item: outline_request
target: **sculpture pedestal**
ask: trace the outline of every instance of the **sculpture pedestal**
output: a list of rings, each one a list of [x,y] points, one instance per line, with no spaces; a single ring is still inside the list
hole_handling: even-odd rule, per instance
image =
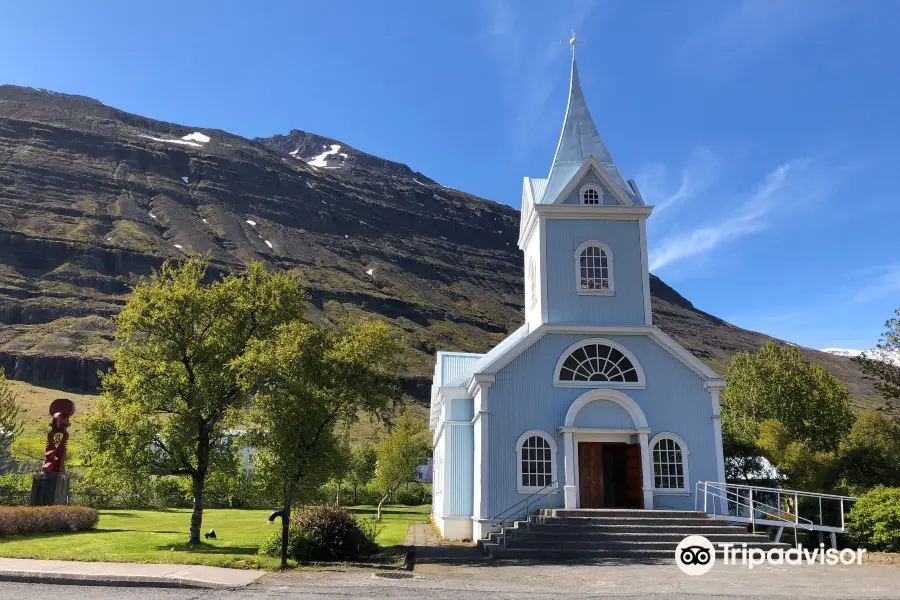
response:
[[[69,494],[69,477],[67,473],[44,473],[33,476],[29,505],[34,506],[67,505]]]

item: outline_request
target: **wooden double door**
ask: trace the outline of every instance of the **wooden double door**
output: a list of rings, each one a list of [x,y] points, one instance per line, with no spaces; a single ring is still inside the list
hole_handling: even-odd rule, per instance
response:
[[[579,442],[578,447],[578,482],[581,508],[643,508],[643,492],[640,444],[589,442]]]

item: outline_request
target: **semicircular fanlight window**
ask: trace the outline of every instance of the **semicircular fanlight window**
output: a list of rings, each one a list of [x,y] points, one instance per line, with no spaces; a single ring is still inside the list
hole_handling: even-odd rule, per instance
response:
[[[590,382],[639,382],[638,374],[630,360],[619,350],[610,346],[601,344],[587,344],[576,349],[566,358],[560,370],[559,381]]]

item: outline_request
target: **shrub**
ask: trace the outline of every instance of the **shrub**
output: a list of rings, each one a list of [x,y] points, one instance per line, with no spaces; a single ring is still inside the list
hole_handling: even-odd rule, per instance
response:
[[[98,522],[99,514],[95,509],[85,507],[65,506],[46,506],[44,507],[0,507],[0,536],[22,535],[40,533],[48,533],[81,531],[95,528]]]
[[[431,486],[426,484],[416,483],[411,483],[395,492],[393,501],[397,504],[412,506],[417,506],[431,502]]]
[[[288,549],[288,556],[293,558],[299,561],[308,559],[309,555],[309,551],[307,542],[300,530],[296,525],[292,524],[289,528]],[[282,531],[280,523],[276,530],[266,537],[260,545],[258,550],[258,554],[275,558],[280,558],[281,554]]]
[[[297,527],[300,535],[306,540],[308,560],[330,561],[354,560],[359,557],[373,553],[377,550],[372,527],[366,524],[361,525],[353,514],[342,508],[330,506],[303,508],[292,516],[292,525]]]
[[[22,505],[27,504],[31,487],[32,475],[28,474],[21,474],[12,473],[0,476],[0,506],[5,506]]]
[[[847,532],[851,539],[868,550],[873,551],[900,552],[900,488],[877,487],[860,497],[847,516]]]

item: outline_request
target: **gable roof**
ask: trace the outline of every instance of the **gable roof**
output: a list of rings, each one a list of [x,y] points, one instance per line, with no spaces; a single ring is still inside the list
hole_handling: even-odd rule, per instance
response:
[[[573,334],[620,335],[634,335],[647,336],[668,352],[705,381],[708,387],[724,387],[724,381],[718,374],[658,328],[654,326],[615,326],[543,324],[529,333],[526,324],[504,340],[488,353],[483,356],[469,369],[467,374],[450,383],[450,387],[463,387],[475,374],[490,375],[497,373],[546,334]]]
[[[580,84],[576,62],[573,55],[568,104],[562,130],[545,190],[540,199],[534,198],[536,203],[554,202],[562,190],[566,186],[588,157],[594,156],[605,171],[617,186],[631,198],[634,204],[641,204],[634,191],[623,178],[598,132],[588,109]]]

